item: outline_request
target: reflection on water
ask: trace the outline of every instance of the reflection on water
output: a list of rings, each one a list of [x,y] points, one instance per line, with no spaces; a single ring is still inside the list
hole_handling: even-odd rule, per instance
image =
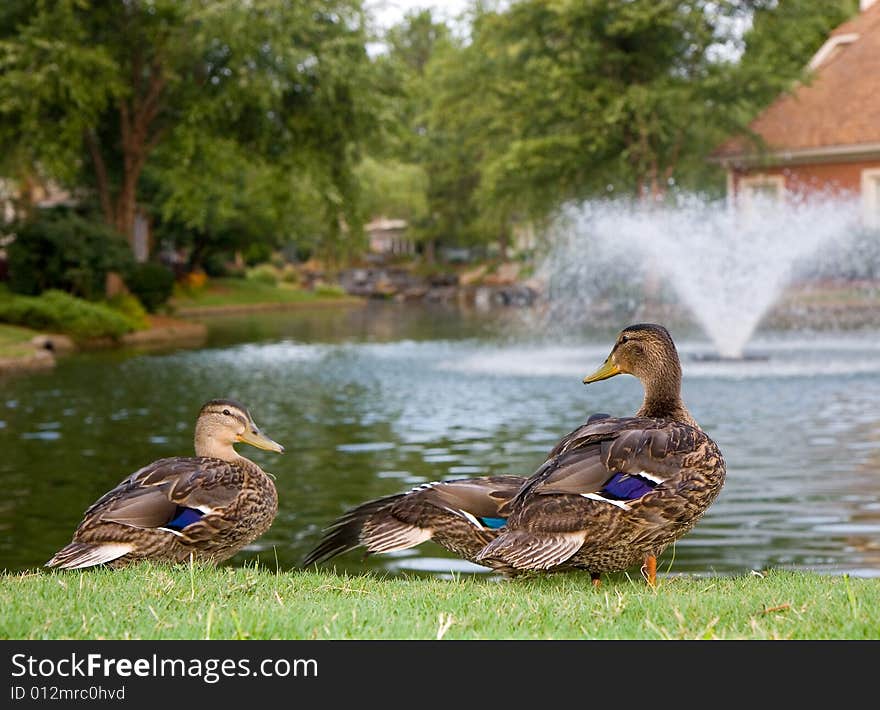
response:
[[[62,359],[57,370],[3,380],[0,401],[0,484],[0,559],[7,570],[38,566],[66,541],[86,507],[125,476],[153,459],[191,453],[194,417],[203,401],[227,395],[245,401],[265,432],[288,448],[283,457],[248,448],[246,454],[277,475],[281,510],[273,529],[232,563],[258,557],[266,564],[294,568],[317,539],[320,528],[350,505],[434,479],[533,471],[558,438],[596,411],[626,414],[638,407],[642,390],[633,378],[621,377],[585,388],[579,379],[605,358],[614,333],[586,334],[579,343],[561,344],[507,337],[513,324],[445,311],[431,312],[391,305],[229,318],[211,322],[210,346],[199,351],[85,353]],[[690,356],[709,350],[707,344],[679,337],[685,372],[684,395],[693,414],[720,445],[728,463],[728,483],[698,528],[664,556],[675,572],[712,573],[785,566],[880,576],[880,339],[873,333],[856,335],[769,334],[749,347],[769,359],[737,363],[697,361]],[[441,548],[427,543],[416,550],[364,560],[352,553],[335,562],[340,569],[444,574],[482,569],[449,557]]]

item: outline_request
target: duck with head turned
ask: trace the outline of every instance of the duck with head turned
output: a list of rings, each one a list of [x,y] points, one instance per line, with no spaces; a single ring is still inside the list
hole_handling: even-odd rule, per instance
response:
[[[702,430],[681,401],[681,364],[673,341],[666,328],[655,324],[634,324],[621,331],[604,365],[583,380],[586,385],[621,374],[635,375],[644,385],[644,401],[634,417],[617,418],[598,414],[558,442],[543,465],[525,482],[504,510],[508,520],[502,532],[475,557],[477,561],[510,575],[531,571],[551,571],[575,568],[589,571],[597,584],[602,573],[621,571],[640,564],[651,586],[656,581],[656,558],[667,546],[691,530],[720,492],[725,478],[725,465],[718,447]]]
[[[111,567],[121,567],[140,560],[175,562],[193,560],[214,563],[227,559],[268,530],[277,514],[277,493],[271,478],[256,464],[236,452],[233,445],[240,442],[282,454],[284,447],[262,434],[246,407],[232,400],[215,398],[201,408],[195,427],[195,457],[177,457],[160,459],[138,470],[88,508],[70,543],[56,553],[45,565],[65,569],[78,569],[104,564]]]
[[[530,478],[507,475],[424,483],[409,491],[369,501],[349,510],[325,529],[323,537],[306,558],[305,564],[320,562],[360,546],[373,553],[400,551],[431,539],[465,559],[513,576],[530,571],[549,571],[579,568],[590,571],[596,583],[601,574],[643,564],[650,584],[655,584],[657,554],[692,528],[720,491],[725,475],[724,462],[716,445],[699,427],[681,400],[681,368],[675,345],[665,327],[641,323],[623,329],[605,363],[583,382],[590,384],[625,372],[640,378],[645,389],[644,401],[634,417],[615,418],[602,414],[592,415],[587,423],[564,437]]]

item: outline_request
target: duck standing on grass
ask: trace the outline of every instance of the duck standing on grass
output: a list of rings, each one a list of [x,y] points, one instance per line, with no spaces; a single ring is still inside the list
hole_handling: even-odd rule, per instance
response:
[[[625,373],[638,377],[644,386],[644,402],[634,417],[618,418],[597,414],[558,443],[546,461],[524,484],[506,508],[508,520],[502,532],[477,555],[477,561],[509,574],[571,568],[588,570],[597,584],[601,573],[625,570],[640,564],[649,584],[656,584],[656,559],[667,546],[690,531],[720,492],[725,476],[725,464],[717,445],[701,430],[681,400],[681,364],[674,344],[666,328],[652,324],[638,324],[623,329],[604,364],[584,381],[585,385]]]
[[[642,323],[623,329],[603,366],[583,381],[590,384],[625,372],[641,379],[645,390],[644,402],[635,417],[617,418],[597,414],[558,443],[542,466],[529,478],[503,476],[424,484],[407,493],[370,501],[349,511],[327,529],[322,541],[306,558],[306,564],[322,561],[361,545],[369,552],[387,552],[409,548],[431,538],[468,560],[494,568],[508,575],[575,568],[588,570],[597,584],[600,574],[641,565],[650,584],[656,584],[656,557],[675,540],[689,532],[716,497],[724,482],[725,466],[717,446],[699,427],[681,401],[681,365],[673,342],[665,327]]]
[[[179,562],[194,560],[214,563],[227,559],[268,530],[277,514],[277,492],[271,479],[259,466],[234,451],[233,443],[244,442],[261,449],[283,453],[283,447],[262,434],[245,407],[231,400],[217,399],[206,403],[199,413],[195,429],[195,457],[176,457],[157,460],[136,472],[102,497],[87,510],[70,543],[55,554],[45,566],[67,569],[76,569],[105,564],[111,567],[121,567],[140,560]]]

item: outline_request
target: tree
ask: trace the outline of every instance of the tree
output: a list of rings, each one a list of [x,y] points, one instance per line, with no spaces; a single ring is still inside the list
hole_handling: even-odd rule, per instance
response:
[[[428,67],[432,93],[433,132],[450,136],[451,151],[466,152],[453,172],[479,213],[473,224],[496,224],[501,235],[512,220],[547,214],[566,201],[615,191],[659,199],[672,184],[702,190],[708,185],[721,186],[720,171],[706,162],[707,155],[729,132],[742,131],[757,109],[803,74],[803,66],[831,29],[853,10],[852,0],[818,3],[801,0],[586,0],[579,2],[520,0],[499,11],[477,9],[468,45],[455,50],[454,56],[438,52]],[[742,42],[737,29],[753,15],[755,25]],[[736,50],[738,45],[746,47],[741,61]]]
[[[368,205],[386,214],[406,218],[409,224],[409,233],[415,240],[423,242],[427,261],[434,261],[437,236],[437,204],[432,198],[438,176],[432,150],[437,137],[429,125],[429,110],[434,88],[427,74],[428,67],[437,53],[451,46],[450,32],[446,25],[435,21],[431,10],[418,10],[407,14],[401,22],[387,31],[383,39],[388,51],[376,58],[377,75],[384,77],[384,93],[391,116],[382,150],[363,166],[361,175],[370,181]],[[404,198],[410,201],[408,207],[401,203]]]
[[[62,0],[33,3],[13,0],[0,16],[0,142],[26,144],[27,160],[61,182],[91,189],[108,224],[131,236],[137,209],[143,198],[144,175],[149,174],[156,210],[165,220],[175,220],[203,232],[218,228],[227,216],[243,222],[255,216],[241,201],[229,208],[242,194],[255,195],[250,180],[269,190],[272,217],[266,228],[284,228],[284,191],[270,186],[284,185],[309,199],[308,213],[322,213],[322,245],[335,256],[344,252],[346,236],[358,233],[357,186],[351,173],[361,147],[373,130],[372,74],[365,50],[366,37],[360,0],[256,0],[247,4],[231,0]]]

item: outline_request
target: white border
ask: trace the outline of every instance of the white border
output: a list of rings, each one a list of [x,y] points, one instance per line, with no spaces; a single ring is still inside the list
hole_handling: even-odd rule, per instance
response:
[[[866,226],[876,228],[880,227],[880,168],[870,168],[861,170],[861,187],[863,214],[863,219]]]

